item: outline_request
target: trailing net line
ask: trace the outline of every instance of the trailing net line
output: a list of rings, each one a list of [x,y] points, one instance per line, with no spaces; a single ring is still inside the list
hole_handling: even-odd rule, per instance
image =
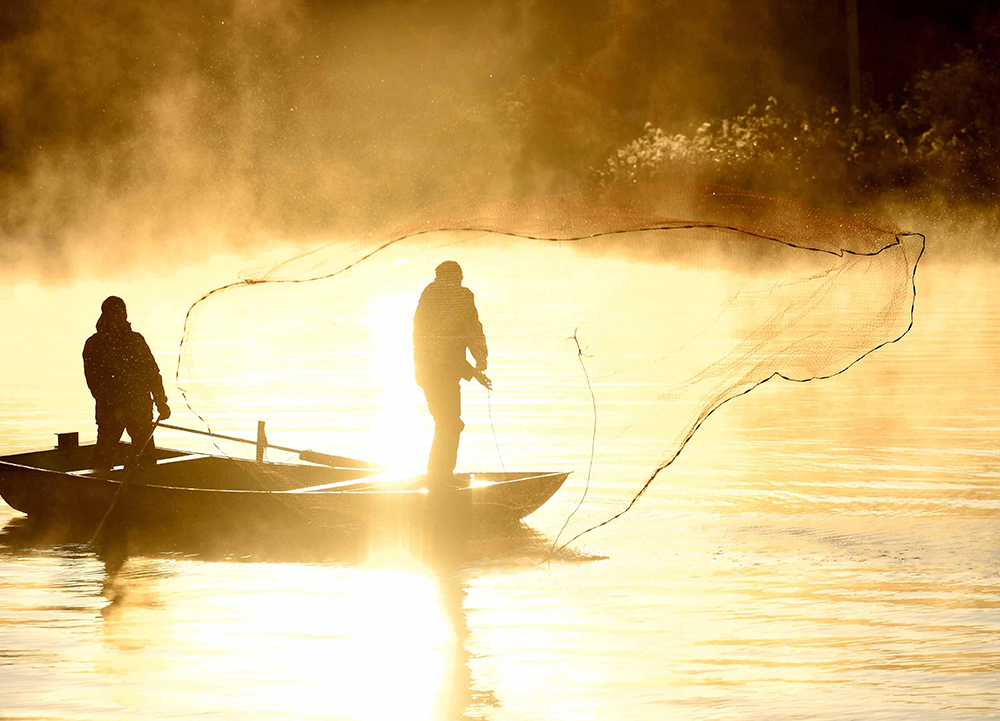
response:
[[[577,357],[583,373],[590,396],[593,415],[593,423],[588,468],[583,492],[577,504],[567,517],[553,541],[549,550],[550,559],[557,552],[557,545],[562,534],[572,519],[582,506],[589,491],[596,449],[598,418],[596,398],[584,360],[585,355],[579,341],[577,328],[570,340],[574,341],[577,351]],[[558,548],[562,551],[565,546]]]
[[[185,317],[184,330],[179,344],[176,380],[188,408],[208,427],[208,421],[192,407],[187,389],[182,386],[180,373],[196,307],[209,298],[223,292],[262,283],[306,283],[335,277],[370,259],[400,241],[429,233],[470,232],[499,235],[555,243],[566,243],[622,234],[657,230],[661,231],[699,229],[732,233],[745,237],[774,242],[788,247],[843,257],[874,257],[899,244],[904,237],[919,237],[920,246],[910,279],[913,296],[909,311],[909,325],[899,336],[879,344],[854,358],[837,372],[806,378],[793,378],[777,372],[708,406],[693,423],[670,456],[656,467],[624,508],[607,519],[584,530],[559,547],[555,547],[573,517],[583,504],[590,485],[596,449],[597,422],[596,403],[588,371],[577,338],[578,357],[591,395],[594,418],[588,474],[583,496],[560,529],[553,544],[555,551],[561,551],[584,535],[615,520],[631,510],[659,473],[672,464],[705,420],[719,407],[733,398],[744,395],[772,377],[803,382],[839,375],[872,352],[903,337],[912,327],[916,292],[915,275],[917,264],[924,250],[925,238],[922,234],[887,230],[855,223],[854,228],[866,229],[854,247],[833,247],[807,222],[805,240],[799,241],[785,237],[801,218],[777,224],[783,234],[765,232],[759,223],[748,226],[725,223],[666,220],[639,225],[630,219],[628,226],[620,229],[604,228],[586,234],[563,230],[551,235],[518,231],[515,222],[500,221],[436,225],[426,221],[396,234],[354,260],[331,271],[298,278],[275,277],[279,270],[293,266],[295,262],[317,254],[325,248],[313,249],[275,266],[262,277],[248,277],[207,292],[192,304]],[[491,399],[488,395],[488,409],[493,436],[501,466],[505,468],[492,415]],[[730,194],[748,202],[747,208],[767,197],[741,191]],[[829,224],[831,217],[816,210],[813,214],[823,222],[816,225]],[[782,200],[781,206],[802,210],[796,204]],[[851,229],[852,221],[843,221],[837,227]],[[314,270],[323,266],[320,260],[309,269]]]
[[[622,517],[632,509],[662,471],[673,464],[701,426],[714,412],[727,402],[747,394],[769,380],[776,378],[798,383],[804,383],[832,378],[843,374],[857,363],[881,348],[900,340],[913,328],[916,298],[916,269],[925,248],[926,240],[925,235],[918,233],[901,233],[897,238],[904,236],[919,237],[921,244],[917,259],[913,265],[913,272],[910,279],[912,291],[912,299],[909,311],[909,323],[900,335],[884,342],[864,353],[852,361],[845,367],[834,373],[803,379],[792,378],[777,372],[741,391],[721,401],[701,414],[685,436],[679,446],[669,458],[656,467],[625,507],[605,520],[583,530],[555,549],[554,553],[560,552],[584,536]]]

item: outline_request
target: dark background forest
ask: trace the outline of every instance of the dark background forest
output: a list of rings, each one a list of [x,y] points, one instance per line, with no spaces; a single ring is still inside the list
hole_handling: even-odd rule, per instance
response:
[[[41,0],[0,7],[0,263],[36,258],[57,264],[65,250],[99,241],[129,257],[151,247],[190,248],[190,241],[240,245],[277,239],[314,239],[353,233],[448,198],[490,198],[547,194],[596,185],[651,179],[720,182],[790,197],[838,212],[883,211],[902,203],[992,217],[1000,188],[1000,10],[985,2],[857,2],[861,102],[853,108],[849,99],[848,26],[844,0],[690,1],[652,0],[578,0],[574,2],[376,2],[341,4],[304,0],[139,1],[130,3]]]

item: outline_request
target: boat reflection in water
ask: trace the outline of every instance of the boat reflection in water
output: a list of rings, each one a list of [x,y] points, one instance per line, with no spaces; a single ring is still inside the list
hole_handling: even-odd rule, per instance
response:
[[[104,638],[93,659],[98,678],[89,673],[86,683],[108,688],[113,709],[135,711],[180,715],[195,708],[202,712],[239,711],[246,718],[480,718],[499,704],[493,692],[475,680],[467,606],[467,578],[489,574],[489,568],[536,564],[546,557],[550,542],[523,524],[474,530],[465,522],[441,522],[432,527],[374,527],[354,531],[289,529],[287,533],[214,534],[177,528],[111,528],[94,551],[87,548],[88,529],[59,527],[17,517],[0,532],[4,555],[49,559],[78,576],[74,581],[100,602]]]

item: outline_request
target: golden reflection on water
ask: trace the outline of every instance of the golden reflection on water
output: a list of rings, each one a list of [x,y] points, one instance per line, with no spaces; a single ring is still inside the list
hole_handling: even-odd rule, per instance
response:
[[[104,673],[124,678],[131,698],[116,699],[124,708],[147,702],[169,715],[183,716],[189,709],[244,711],[248,717],[326,718],[331,715],[376,721],[401,718],[432,719],[457,640],[442,609],[435,579],[402,570],[373,568],[345,569],[293,564],[263,565],[185,563],[183,573],[164,572],[162,561],[128,560],[115,581],[123,596],[104,612],[104,637],[108,650],[97,660]]]
[[[542,563],[550,536],[470,544],[453,558],[435,551],[424,558],[389,538],[359,549],[280,549],[276,556],[236,545],[213,554],[197,546],[151,547],[116,565],[79,548],[19,538],[17,520],[3,529],[0,581],[0,716],[36,718],[222,718],[755,719],[829,718],[974,719],[1000,715],[995,669],[1000,665],[1000,614],[998,454],[1000,323],[996,268],[922,266],[915,329],[904,341],[879,351],[838,378],[802,385],[771,381],[712,417],[634,511],[577,546],[607,559]],[[92,428],[91,410],[78,359],[107,286],[84,283],[78,290],[4,289],[15,337],[36,349],[37,362],[9,354],[0,359],[0,378],[29,380],[4,386],[0,436],[5,446],[45,445],[53,431]],[[409,291],[363,307],[385,392],[372,415],[333,434],[326,400],[350,384],[322,375],[328,355],[317,360],[309,384],[288,398],[301,411],[267,423],[278,439],[335,451],[342,436],[362,440],[373,428],[429,430],[410,371],[389,369],[409,362]],[[517,425],[504,412],[504,397],[532,377],[524,366],[511,374],[516,334],[503,332],[493,349],[501,385],[492,400],[502,449],[528,444],[525,456],[579,458],[575,438],[590,431],[586,394],[569,353],[563,394],[538,399],[560,422]],[[166,370],[176,349],[184,283],[175,278],[158,287],[147,279],[120,290]],[[595,476],[592,497],[599,517],[632,491],[642,476],[622,453],[616,473]],[[496,464],[483,393],[469,392],[470,463]],[[528,520],[545,535],[554,533],[580,496],[584,477],[579,471],[553,501]],[[524,321],[496,306],[483,316],[489,333]],[[423,446],[397,448],[399,464],[423,461]],[[53,320],[52,334],[39,343],[37,313]],[[498,291],[469,280],[485,308]],[[312,332],[306,310],[288,332]],[[700,321],[696,314],[676,326],[690,337]],[[186,446],[198,441],[164,433],[161,442]],[[728,299],[723,280],[702,290]],[[319,335],[314,340],[335,347],[341,338]],[[638,456],[649,451],[641,435],[634,440]],[[0,507],[0,523],[17,515]],[[628,336],[631,318],[614,330]]]

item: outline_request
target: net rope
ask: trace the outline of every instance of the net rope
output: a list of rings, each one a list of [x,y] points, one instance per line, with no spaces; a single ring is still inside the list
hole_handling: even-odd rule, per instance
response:
[[[389,222],[350,241],[339,239],[205,293],[187,310],[175,376],[187,406],[208,428],[275,412],[308,438],[291,446],[323,445],[345,455],[378,453],[413,435],[410,458],[382,465],[412,468],[419,448],[427,452],[429,419],[408,365],[409,325],[419,292],[441,260],[458,259],[475,294],[492,351],[491,364],[500,393],[484,394],[490,430],[488,444],[472,442],[467,462],[493,465],[503,444],[502,466],[587,468],[584,493],[557,533],[553,548],[583,504],[593,480],[601,494],[590,516],[560,549],[629,511],[717,408],[774,378],[802,382],[839,375],[877,349],[902,338],[913,324],[916,270],[925,238],[870,216],[839,217],[801,204],[748,191],[713,186],[633,185],[543,198],[440,205],[398,222]],[[317,523],[325,511],[313,498],[288,501]],[[584,362],[576,331],[587,340],[586,390],[572,364]],[[480,411],[475,393],[463,392],[466,423]],[[263,488],[281,489],[283,479],[273,473],[256,479]],[[459,459],[464,466],[471,428],[466,431]]]

